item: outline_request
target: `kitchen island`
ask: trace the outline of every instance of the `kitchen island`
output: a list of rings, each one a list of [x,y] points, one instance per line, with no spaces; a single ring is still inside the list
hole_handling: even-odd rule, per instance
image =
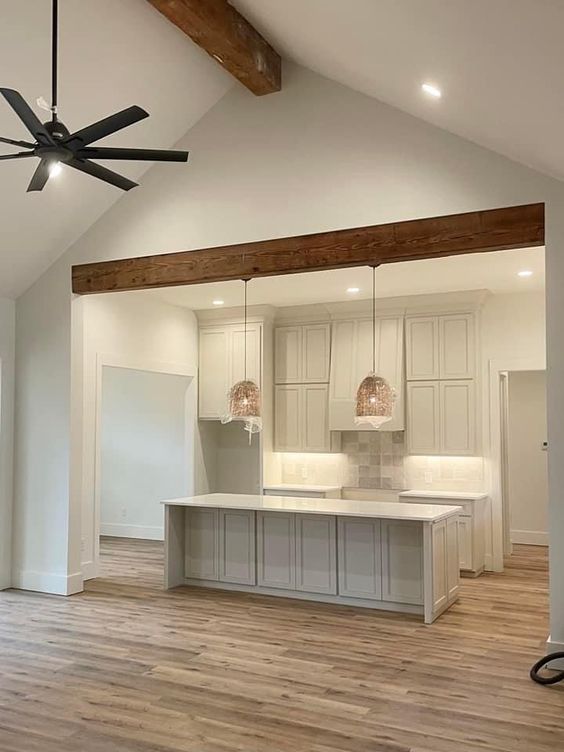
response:
[[[165,509],[165,585],[166,589],[184,585],[234,590],[423,615],[425,623],[431,623],[457,600],[459,591],[458,518],[460,507],[454,506],[218,493],[163,501]]]

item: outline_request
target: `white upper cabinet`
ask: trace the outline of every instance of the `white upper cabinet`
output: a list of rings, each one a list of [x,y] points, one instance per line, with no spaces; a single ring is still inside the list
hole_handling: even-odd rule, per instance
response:
[[[406,319],[406,358],[407,380],[434,380],[439,378],[439,347],[438,343],[439,329],[437,317],[417,317]]]
[[[338,437],[332,436],[329,430],[328,419],[328,386],[321,384],[288,384],[275,386],[275,427],[274,450],[284,452],[318,452],[323,453],[340,450]]]
[[[415,316],[406,318],[406,373],[408,381],[447,379],[469,379],[475,376],[475,318],[473,313],[462,313],[436,316]]]
[[[220,419],[225,416],[227,409],[227,397],[229,389],[238,381],[243,379],[245,374],[245,334],[243,324],[226,324],[217,326],[201,327],[199,333],[200,351],[199,374],[199,417],[205,419]],[[247,377],[261,386],[262,376],[262,325],[258,323],[248,323],[247,328],[246,347]]]
[[[361,382],[372,369],[373,338],[372,329],[372,319],[361,319],[334,321],[332,326],[331,369],[329,407],[329,427],[332,431],[373,430],[368,426],[357,426],[354,421],[356,402],[356,392]],[[382,426],[382,431],[404,430],[404,416],[403,331],[403,317],[386,317],[377,319],[375,344],[376,362],[376,372],[385,378],[397,393],[392,420]]]
[[[473,380],[452,380],[450,381],[429,381],[409,382],[407,386],[408,402],[408,421],[407,426],[408,448],[410,454],[429,455],[473,455],[476,451],[476,420],[475,387]]]
[[[329,379],[330,355],[330,324],[323,323],[303,325],[278,327],[275,331],[275,380],[276,384],[299,383],[328,383]]]
[[[475,371],[474,314],[455,314],[457,315],[440,316],[439,321],[439,351],[440,379],[471,379],[474,375]]]

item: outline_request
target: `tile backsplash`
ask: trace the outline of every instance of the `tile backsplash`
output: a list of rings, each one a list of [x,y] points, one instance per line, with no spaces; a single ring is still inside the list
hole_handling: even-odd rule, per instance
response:
[[[363,489],[387,489],[391,490],[420,489],[454,491],[481,491],[484,487],[484,472],[482,457],[412,456],[407,454],[405,432],[350,431],[342,433],[342,454],[279,454],[280,481],[285,483],[338,485]]]
[[[370,489],[406,489],[405,467],[404,469],[406,451],[405,442],[405,435],[403,431],[391,432],[360,431],[356,432],[342,432],[342,450],[347,458],[347,475],[345,485],[354,487]]]

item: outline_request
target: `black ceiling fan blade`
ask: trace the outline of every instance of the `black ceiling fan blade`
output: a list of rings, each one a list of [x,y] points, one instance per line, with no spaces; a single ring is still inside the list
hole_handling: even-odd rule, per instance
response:
[[[50,165],[47,159],[41,159],[39,165],[34,173],[27,189],[27,192],[34,192],[43,190],[43,189],[49,178],[50,173],[49,171]]]
[[[133,160],[175,162],[187,162],[189,153],[185,151],[150,149],[122,148],[100,147],[91,147],[77,150],[77,157],[85,159]]]
[[[73,149],[78,148],[82,145],[87,145],[103,138],[144,119],[150,115],[140,107],[132,106],[103,119],[72,134],[66,138],[64,144]]]
[[[6,88],[0,88],[0,92],[13,109],[29,131],[40,144],[45,145],[54,145],[54,141],[49,133],[19,92]]]
[[[28,142],[16,140],[0,137],[0,142],[15,146],[27,148],[34,149],[36,145]]]
[[[73,159],[67,164],[70,166],[93,177],[100,179],[125,191],[128,191],[138,185],[138,184],[98,164],[87,161],[77,159]]]
[[[0,155],[0,160],[5,160],[18,159],[35,156],[33,152],[16,152],[16,153],[4,155]]]

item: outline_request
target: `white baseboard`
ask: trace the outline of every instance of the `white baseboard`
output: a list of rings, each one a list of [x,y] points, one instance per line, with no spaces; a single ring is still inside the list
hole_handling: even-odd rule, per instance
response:
[[[548,546],[548,532],[538,531],[511,530],[510,533],[511,542],[515,544],[535,545],[542,546]]]
[[[94,561],[88,561],[82,563],[82,572],[83,580],[85,581],[96,578],[98,575],[97,569]]]
[[[149,540],[164,540],[164,527],[152,526],[144,526],[130,525],[115,523],[102,523],[100,527],[100,534],[104,536],[117,537],[133,538]]]
[[[12,587],[18,589],[51,594],[68,596],[83,591],[83,577],[81,572],[70,575],[55,574],[42,572],[22,571],[14,572],[12,579]]]

